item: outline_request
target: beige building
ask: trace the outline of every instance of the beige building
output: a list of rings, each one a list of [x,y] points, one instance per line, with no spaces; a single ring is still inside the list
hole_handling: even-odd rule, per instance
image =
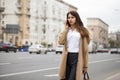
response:
[[[3,40],[5,42],[12,42],[14,44],[21,44],[19,43],[23,44],[28,41],[29,41],[29,26],[30,10],[30,0],[1,0],[0,2],[2,7],[4,7],[4,10],[0,15],[2,18],[0,22],[1,22],[1,26],[2,26],[4,30],[2,30]]]
[[[19,39],[20,41],[19,42],[23,44],[26,44],[24,43],[29,42],[29,38],[30,34],[29,36],[30,31],[29,33],[30,26],[29,22],[30,24],[30,0],[17,0],[17,4],[16,2],[17,6],[17,9],[16,14],[18,15],[19,19],[19,25],[20,29],[19,27],[20,34],[19,32],[20,36]]]
[[[93,40],[92,38],[93,42],[97,45],[97,47],[101,46],[106,47],[108,46],[108,29],[109,25],[105,23],[105,22],[98,18],[87,18],[87,25],[88,29],[92,31],[93,35]]]

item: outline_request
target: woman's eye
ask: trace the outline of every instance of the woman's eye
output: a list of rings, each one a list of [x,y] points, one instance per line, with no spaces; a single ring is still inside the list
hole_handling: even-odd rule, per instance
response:
[[[70,17],[73,18],[75,17]]]
[[[75,17],[68,17],[68,19],[72,18],[73,19]]]

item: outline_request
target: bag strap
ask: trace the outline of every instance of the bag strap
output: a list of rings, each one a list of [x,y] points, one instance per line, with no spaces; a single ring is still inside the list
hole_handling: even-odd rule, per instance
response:
[[[84,80],[90,80],[88,72],[84,72],[86,73],[83,73],[83,76]]]

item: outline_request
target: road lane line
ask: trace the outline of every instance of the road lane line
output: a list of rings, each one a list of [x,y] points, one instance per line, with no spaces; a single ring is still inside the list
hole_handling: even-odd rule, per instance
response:
[[[0,65],[5,65],[10,64],[12,63],[0,63]]]
[[[88,63],[91,64],[101,62],[111,61],[112,60],[116,60],[120,59],[120,58],[112,58],[114,59],[109,59],[96,61],[90,62]]]
[[[58,67],[54,67],[52,68],[48,68],[36,70],[27,71],[15,73],[6,74],[0,75],[0,77],[4,77],[17,75],[25,74],[38,72],[50,70],[58,69]]]
[[[5,77],[9,76],[20,75],[25,74],[38,72],[50,70],[58,69],[60,67],[54,67],[52,68],[48,68],[36,70],[27,71],[14,73],[6,74],[4,74],[0,75],[0,77]],[[102,62],[114,60],[116,60],[120,59],[120,58],[114,58],[112,59],[103,60],[90,62],[88,63],[91,64]]]
[[[49,75],[45,75],[43,76],[50,77],[57,77],[59,75],[57,74],[51,74]]]
[[[116,80],[113,78],[116,78],[120,76],[120,73],[118,73],[116,74],[111,76],[103,80]]]

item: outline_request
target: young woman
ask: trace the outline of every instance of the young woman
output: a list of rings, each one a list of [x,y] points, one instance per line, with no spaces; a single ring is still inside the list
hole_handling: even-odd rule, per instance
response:
[[[89,34],[88,30],[84,27],[83,23],[80,18],[78,13],[75,11],[71,11],[67,13],[67,20],[66,22],[65,29],[61,34],[59,38],[59,41],[58,41],[60,45],[64,45],[63,53],[62,54],[62,58],[59,71],[59,76],[60,80],[82,80],[82,74],[83,72],[87,72],[88,64],[88,45],[90,40],[89,35]]]

